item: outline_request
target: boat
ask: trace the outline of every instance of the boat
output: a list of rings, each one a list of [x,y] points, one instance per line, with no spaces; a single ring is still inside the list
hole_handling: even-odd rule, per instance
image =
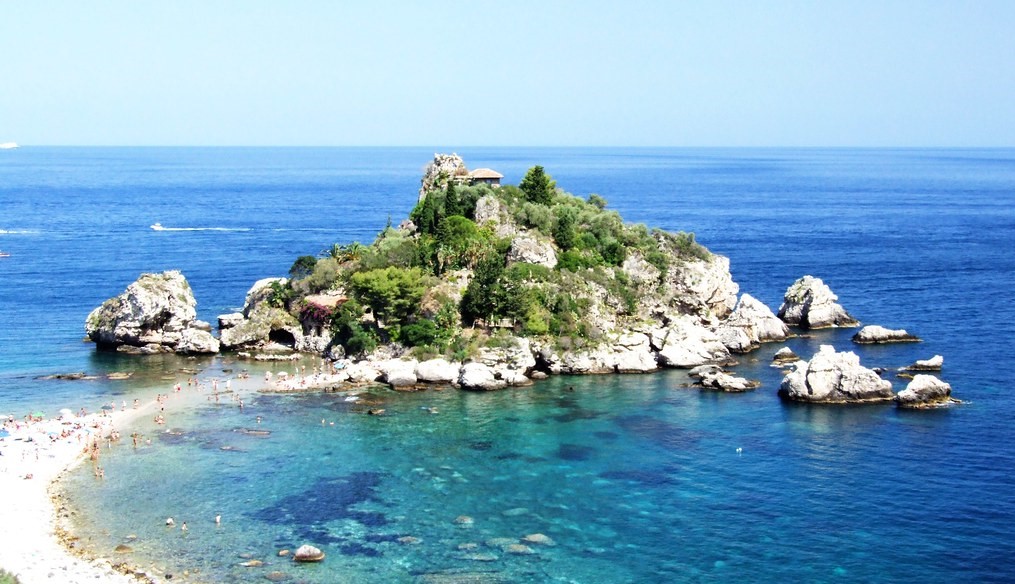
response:
[[[0,143],[0,150],[7,150],[16,149],[19,147],[17,143],[13,142],[6,142],[4,143]]]
[[[162,223],[157,222],[152,225],[149,227],[153,230],[158,231],[163,231],[167,229],[160,224]]]
[[[3,258],[10,257],[10,253],[0,250],[0,258]]]

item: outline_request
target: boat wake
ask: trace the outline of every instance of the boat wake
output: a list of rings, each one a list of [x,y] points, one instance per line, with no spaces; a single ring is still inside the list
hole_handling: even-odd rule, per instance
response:
[[[37,234],[40,232],[37,230],[10,230],[0,229],[0,235],[30,235]]]
[[[202,231],[233,232],[244,232],[251,230],[248,228],[209,227],[167,227],[163,226],[159,223],[156,223],[150,226],[151,229],[157,231],[181,232]]]

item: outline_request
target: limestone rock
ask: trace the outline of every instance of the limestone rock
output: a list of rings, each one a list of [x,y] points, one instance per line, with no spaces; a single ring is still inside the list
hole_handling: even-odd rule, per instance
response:
[[[788,324],[808,329],[835,327],[852,327],[860,324],[837,303],[838,297],[820,279],[807,275],[794,282],[784,294],[784,299],[777,316]]]
[[[758,388],[761,384],[757,381],[748,379],[741,377],[736,377],[716,368],[716,369],[705,371],[695,384],[703,389],[733,393],[744,392]]]
[[[409,360],[393,359],[380,362],[375,364],[376,368],[380,371],[383,381],[395,388],[414,386],[418,381],[415,372],[418,363],[415,359]]]
[[[686,313],[725,319],[736,307],[739,285],[734,282],[729,271],[729,258],[712,254],[708,260],[687,260],[671,267],[666,280],[666,288],[668,293],[672,294],[682,311]]]
[[[877,325],[870,325],[865,326],[852,337],[853,342],[859,344],[878,344],[900,342],[918,342],[921,340],[917,336],[910,334],[905,329],[899,329],[893,330]]]
[[[443,154],[435,153],[434,158],[425,168],[421,183],[418,200],[422,201],[429,192],[436,190],[442,190],[446,188],[449,181],[455,177],[468,176],[468,171],[462,158],[456,154]]]
[[[924,360],[918,360],[914,363],[904,368],[905,371],[940,371],[943,367],[943,356],[939,355],[934,355],[932,358]]]
[[[307,544],[300,546],[293,555],[293,560],[297,562],[321,562],[325,557],[324,552],[317,548]]]
[[[374,363],[364,361],[350,364],[345,370],[349,377],[349,381],[356,384],[371,383],[379,381],[382,377],[382,372],[376,368]]]
[[[787,347],[782,347],[777,351],[773,357],[773,362],[772,366],[781,367],[791,363],[794,363],[801,360],[799,356],[795,354],[792,350]]]
[[[522,541],[529,544],[533,544],[542,545],[550,547],[557,545],[552,538],[541,533],[533,533],[525,536],[521,538]]]
[[[630,251],[621,266],[622,270],[629,280],[637,284],[642,285],[655,284],[659,279],[661,274],[658,268],[646,260],[640,252],[634,251]]]
[[[822,345],[809,362],[798,361],[794,370],[783,379],[779,393],[784,399],[820,403],[858,403],[888,401],[893,399],[891,382],[883,379],[875,372],[860,365],[859,357],[853,352],[836,352],[831,345]]]
[[[542,241],[530,235],[524,235],[513,238],[507,257],[508,263],[528,263],[541,265],[553,269],[557,264],[557,256],[552,244],[547,241]]]
[[[498,347],[488,347],[481,350],[477,360],[491,369],[495,378],[509,385],[528,385],[531,381],[526,375],[535,367],[536,363],[529,339],[522,337],[510,337]]]
[[[508,385],[504,380],[496,378],[492,369],[483,363],[474,362],[464,364],[460,371],[459,384],[463,389],[486,390],[502,389]]]
[[[180,271],[168,271],[160,274],[143,274],[121,294],[106,301],[90,313],[86,320],[86,332],[89,338],[101,348],[118,349],[123,346],[126,351],[142,353],[173,352],[184,354],[195,353],[216,353],[219,349],[219,342],[203,329],[203,323],[196,320],[196,301],[189,285]]]
[[[245,317],[242,313],[236,312],[238,313],[232,313],[220,315],[218,317],[219,329],[222,330],[234,327],[242,323]]]
[[[416,365],[415,374],[418,380],[422,382],[433,383],[456,383],[459,378],[461,365],[457,363],[451,363],[442,358],[438,358],[420,362]]]
[[[931,375],[920,374],[915,376],[905,389],[896,396],[896,402],[899,407],[918,409],[940,407],[956,401],[950,397],[952,389],[949,384]]]
[[[745,293],[741,297],[733,313],[716,328],[716,333],[721,341],[731,352],[746,353],[756,348],[763,342],[785,340],[789,335],[789,330],[785,323],[778,319],[766,305]]]
[[[498,237],[513,237],[518,231],[510,212],[497,196],[491,195],[485,195],[477,201],[474,217],[477,225],[483,226],[488,224],[492,226],[495,233]]]
[[[690,368],[709,363],[726,363],[731,361],[730,353],[726,347],[713,332],[700,325],[692,317],[683,317],[672,322],[668,327],[653,332],[652,344],[659,354],[659,361],[663,366],[682,368]]]
[[[656,355],[652,350],[649,337],[642,333],[627,333],[618,338],[613,347],[616,373],[639,373],[655,371],[659,367]]]

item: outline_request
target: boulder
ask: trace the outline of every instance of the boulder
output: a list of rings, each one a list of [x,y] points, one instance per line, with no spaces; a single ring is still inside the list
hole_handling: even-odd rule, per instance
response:
[[[374,363],[368,362],[355,362],[344,368],[349,378],[349,382],[359,384],[378,382],[382,377],[382,372],[376,367]]]
[[[449,384],[458,382],[460,373],[461,365],[457,363],[451,363],[442,358],[438,358],[420,362],[416,365],[415,374],[417,378],[420,382],[433,383],[445,383]]]
[[[789,347],[782,347],[777,351],[773,357],[773,361],[772,366],[777,367],[781,367],[801,360],[799,356],[794,353]]]
[[[703,317],[726,318],[736,306],[739,285],[734,282],[729,271],[729,258],[713,254],[706,260],[697,259],[680,261],[671,267],[665,281],[665,287],[668,294],[672,295],[673,301],[684,313],[695,314]]]
[[[297,562],[321,562],[325,557],[324,552],[317,548],[308,544],[304,544],[297,549],[293,555],[293,560]]]
[[[537,365],[531,346],[530,340],[522,337],[509,337],[497,347],[487,347],[480,351],[477,361],[489,367],[496,378],[510,385],[528,385],[531,381],[526,375]]]
[[[393,359],[374,364],[381,373],[382,380],[395,388],[409,387],[417,384],[418,380],[415,373],[418,363],[415,359],[409,360]]]
[[[715,333],[697,323],[695,319],[686,316],[673,321],[666,327],[652,332],[651,343],[659,355],[659,363],[665,366],[680,368],[690,368],[709,363],[727,363],[731,361],[730,353]]]
[[[703,389],[710,390],[734,393],[744,392],[758,388],[762,384],[758,381],[750,380],[740,377],[736,377],[720,370],[711,369],[702,373],[695,385]]]
[[[522,235],[512,239],[511,246],[507,255],[507,263],[528,263],[541,265],[553,269],[557,264],[557,257],[553,245],[547,241],[542,241],[530,235]]]
[[[896,395],[896,402],[899,408],[925,409],[944,406],[957,401],[950,397],[952,388],[949,384],[931,375],[920,374],[915,376],[903,391]]]
[[[836,352],[831,345],[822,345],[809,362],[796,362],[794,371],[784,377],[779,392],[780,397],[790,400],[817,403],[863,403],[889,401],[894,399],[891,382],[883,379],[874,371],[861,366],[858,355],[851,352]]]
[[[655,371],[659,368],[656,354],[652,350],[650,339],[645,333],[627,333],[619,337],[613,345],[615,368],[617,373],[641,373]]]
[[[819,279],[807,274],[792,284],[787,290],[777,316],[788,324],[807,329],[856,326],[860,324],[837,303],[838,297]]]
[[[178,271],[168,271],[158,274],[144,273],[121,294],[106,301],[90,313],[86,320],[86,334],[98,347],[141,353],[177,352],[182,354],[201,353],[218,353],[220,343],[204,329],[206,324],[196,319],[196,301],[185,277]]]
[[[902,369],[905,371],[940,371],[943,367],[943,356],[939,355],[934,355],[932,358],[924,360],[918,360],[912,364]]]
[[[789,330],[785,323],[775,316],[767,306],[745,292],[741,297],[733,313],[715,329],[720,340],[731,352],[740,353],[746,353],[756,348],[764,342],[785,340],[789,335]]]
[[[859,344],[879,344],[901,342],[920,342],[919,338],[903,329],[890,329],[877,325],[866,325],[851,338],[853,342]]]
[[[501,389],[507,386],[507,382],[496,378],[492,369],[483,363],[475,362],[465,363],[461,369],[458,382],[463,389],[484,390],[490,390]]]
[[[219,330],[222,330],[234,327],[242,323],[245,317],[242,313],[236,312],[238,313],[232,313],[220,315],[218,317]]]

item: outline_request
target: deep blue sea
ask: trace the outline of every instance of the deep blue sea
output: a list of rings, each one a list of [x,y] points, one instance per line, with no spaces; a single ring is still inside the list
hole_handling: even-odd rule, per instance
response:
[[[943,377],[966,404],[942,411],[902,412],[891,406],[827,407],[783,404],[775,395],[782,373],[768,366],[776,344],[744,357],[736,372],[764,383],[752,394],[724,395],[687,390],[685,373],[552,379],[527,388],[490,393],[369,391],[367,398],[383,403],[388,416],[367,417],[341,394],[255,395],[242,410],[202,401],[172,418],[168,434],[143,421],[137,429],[155,438],[150,446],[114,448],[104,459],[107,478],[99,483],[85,466],[65,480],[83,544],[104,556],[131,534],[132,561],[194,582],[260,582],[273,569],[307,582],[435,582],[553,582],[1015,582],[1015,464],[1010,342],[1015,332],[1015,149],[568,149],[460,148],[469,167],[493,167],[514,183],[534,164],[542,164],[562,188],[577,195],[600,194],[628,221],[696,233],[699,242],[731,259],[731,272],[741,288],[776,309],[787,286],[806,273],[822,278],[861,322],[910,330],[925,342],[881,347],[854,347],[850,330],[825,331],[786,343],[804,357],[826,342],[859,353],[863,365],[895,368],[938,353],[945,357]],[[295,257],[356,240],[368,243],[387,223],[404,219],[416,201],[419,178],[432,148],[24,148],[0,153],[0,249],[12,255],[0,260],[0,414],[88,407],[169,386],[181,368],[207,368],[204,376],[248,366],[228,359],[138,358],[96,353],[82,338],[87,312],[146,272],[180,268],[192,284],[204,320],[238,307],[255,279],[285,274]],[[46,381],[36,377],[75,371],[136,371],[130,381]],[[323,564],[295,567],[275,552],[310,542],[327,551]],[[506,553],[497,538],[516,539],[533,532],[554,540],[528,556]],[[191,522],[187,535],[161,526],[169,514]],[[270,436],[245,435],[259,415]],[[238,566],[250,557],[266,562],[260,569]],[[180,230],[153,232],[152,223]]]

